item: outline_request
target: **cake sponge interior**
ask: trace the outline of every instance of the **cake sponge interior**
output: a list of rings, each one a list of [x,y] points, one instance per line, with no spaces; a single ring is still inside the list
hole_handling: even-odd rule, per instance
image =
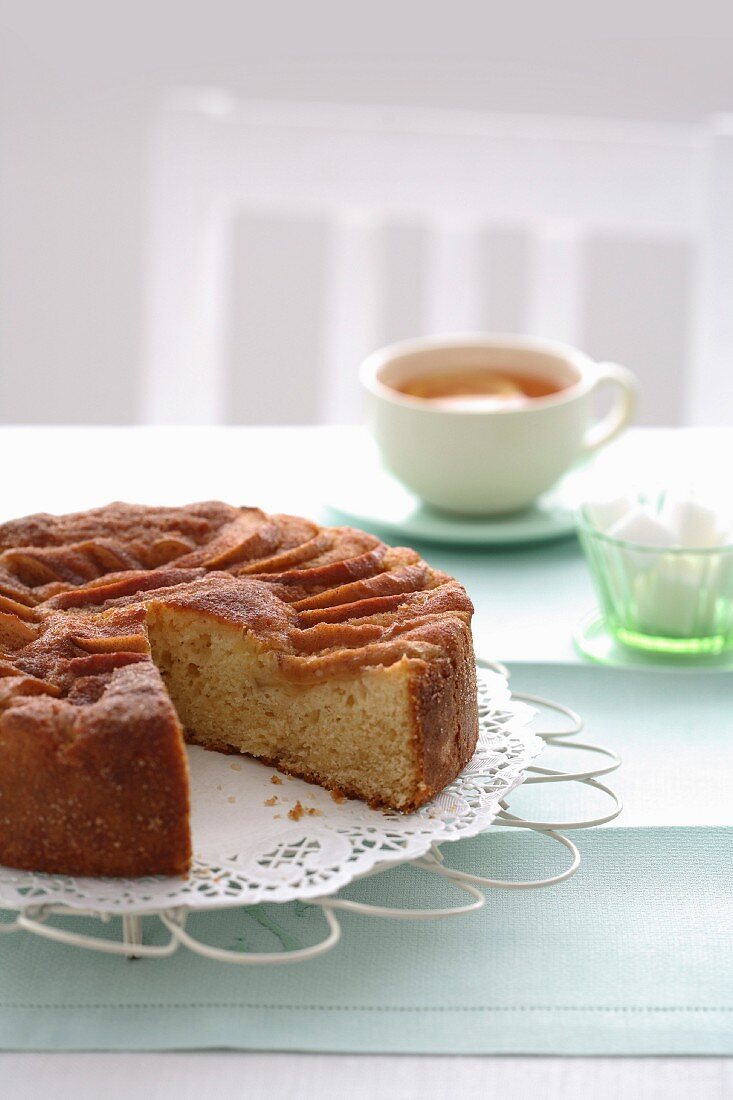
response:
[[[419,771],[410,683],[411,661],[405,657],[391,665],[361,669],[357,678],[347,676],[304,682],[288,680],[279,668],[277,654],[265,648],[239,625],[157,601],[147,607],[147,626],[153,658],[161,674],[189,741],[214,750],[249,754],[281,770],[379,806],[406,808],[414,803]]]

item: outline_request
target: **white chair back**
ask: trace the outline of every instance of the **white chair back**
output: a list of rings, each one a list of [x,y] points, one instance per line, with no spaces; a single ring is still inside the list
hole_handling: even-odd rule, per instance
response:
[[[178,93],[165,103],[156,126],[150,196],[147,307],[141,420],[174,423],[353,421],[361,417],[356,367],[367,352],[390,339],[444,331],[518,330],[577,343],[597,357],[622,360],[639,374],[642,385],[641,419],[648,423],[733,423],[733,127],[727,115],[704,127],[327,106],[237,103],[219,92]]]

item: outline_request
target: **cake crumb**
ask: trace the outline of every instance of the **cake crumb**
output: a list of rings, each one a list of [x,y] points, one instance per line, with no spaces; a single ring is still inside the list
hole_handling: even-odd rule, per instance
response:
[[[322,816],[322,811],[314,807],[307,807],[306,813],[311,816]]]
[[[270,782],[274,785],[281,785],[282,781],[281,777],[275,774],[273,774],[270,779]]]
[[[241,763],[235,762],[230,763],[230,768],[235,771],[239,771],[243,768],[242,767]]]
[[[291,775],[287,775],[286,777],[288,781],[292,781],[295,777]]]
[[[299,821],[306,811],[304,809],[300,801],[298,800],[295,805],[288,812],[288,817],[294,821]]]
[[[227,799],[229,803],[235,803],[236,801],[236,796],[228,796],[228,799]]]
[[[219,792],[220,791],[223,789],[221,784],[217,784],[216,788]]]
[[[264,804],[267,806],[274,806],[278,800],[277,795],[274,795],[264,800]]]
[[[343,804],[347,799],[345,794],[341,790],[335,789],[330,792],[332,800],[338,804]]]
[[[274,819],[277,820],[278,820],[281,818],[281,814],[278,813],[274,815]]]

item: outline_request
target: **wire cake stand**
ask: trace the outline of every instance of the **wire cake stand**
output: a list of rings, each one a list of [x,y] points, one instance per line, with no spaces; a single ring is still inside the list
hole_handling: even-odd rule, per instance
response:
[[[485,888],[524,890],[555,885],[572,876],[580,865],[580,850],[560,829],[582,829],[609,822],[621,812],[620,798],[600,779],[621,765],[618,756],[600,745],[570,740],[583,729],[582,718],[567,706],[536,696],[510,693],[505,666],[482,661],[477,669],[480,735],[476,753],[460,776],[428,805],[409,815],[373,810],[356,800],[338,800],[320,788],[273,772],[258,762],[189,748],[194,856],[190,873],[176,878],[102,879],[51,875],[0,867],[0,908],[14,915],[0,924],[0,932],[26,931],[61,943],[128,957],[167,957],[182,947],[205,957],[240,965],[292,963],[315,957],[331,949],[341,937],[338,910],[391,919],[431,920],[458,916],[480,909],[486,902]],[[234,951],[200,941],[186,927],[192,913],[295,901],[321,908],[328,932],[322,941],[301,949],[268,952]],[[490,826],[531,830],[561,844],[570,854],[569,866],[551,877],[529,881],[498,880],[447,866],[440,846],[485,832]],[[407,863],[465,893],[470,900],[449,908],[409,909],[373,905],[339,896],[348,884]],[[564,822],[531,820],[511,812],[509,799],[519,785],[577,783],[594,788],[610,798],[613,805],[604,816]],[[536,760],[547,744],[594,754],[600,759],[595,767],[569,772],[538,766]],[[118,941],[90,935],[51,922],[54,916],[93,917],[105,922],[121,917],[122,936]],[[165,944],[143,943],[143,916],[156,916],[168,932]],[[541,712],[555,712],[567,725],[563,730],[538,730]]]

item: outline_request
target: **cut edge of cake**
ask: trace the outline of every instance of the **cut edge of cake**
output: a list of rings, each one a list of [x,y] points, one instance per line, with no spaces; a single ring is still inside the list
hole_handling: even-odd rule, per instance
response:
[[[475,697],[475,679],[469,675],[461,685],[460,662],[445,657],[438,666],[407,655],[392,663],[321,678],[316,674],[306,682],[290,678],[283,672],[280,656],[237,626],[202,612],[154,601],[148,607],[147,623],[153,655],[190,742],[215,750],[250,755],[285,772],[382,808],[409,812],[423,804],[456,776],[472,753],[477,735],[473,707],[465,701]]]

